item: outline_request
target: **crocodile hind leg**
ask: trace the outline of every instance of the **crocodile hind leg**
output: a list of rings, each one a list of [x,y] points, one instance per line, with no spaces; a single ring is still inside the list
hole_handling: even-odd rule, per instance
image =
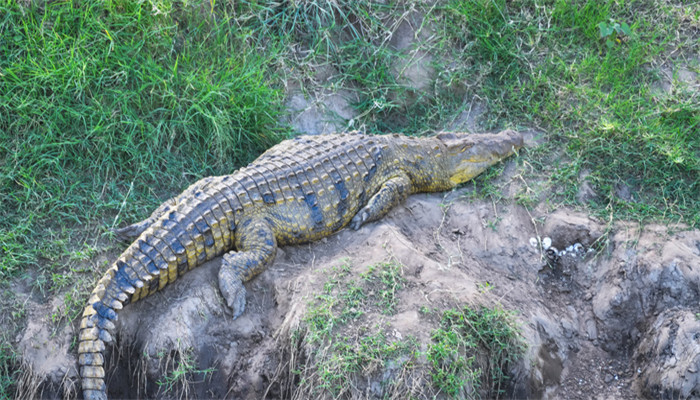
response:
[[[359,229],[364,223],[373,221],[379,219],[388,213],[394,207],[406,199],[411,190],[411,180],[406,174],[402,173],[387,180],[378,191],[359,212],[355,215],[349,225],[355,230]]]
[[[147,218],[141,221],[119,229],[115,229],[114,232],[120,240],[127,241],[132,241],[139,237],[144,231],[163,215],[175,208],[176,205],[193,196],[212,181],[214,177],[207,177],[198,181],[191,185],[179,195],[168,200],[163,203]]]
[[[139,237],[144,231],[163,215],[175,206],[177,198],[172,198],[159,206],[151,215],[151,216],[144,220],[119,229],[115,229],[114,232],[121,241],[132,241]]]
[[[233,310],[234,319],[241,315],[245,308],[245,301],[246,291],[243,283],[251,279],[271,264],[274,259],[277,248],[275,237],[269,224],[265,220],[249,218],[236,227],[236,251],[232,251],[224,255],[221,267],[218,274],[220,290],[228,305]]]

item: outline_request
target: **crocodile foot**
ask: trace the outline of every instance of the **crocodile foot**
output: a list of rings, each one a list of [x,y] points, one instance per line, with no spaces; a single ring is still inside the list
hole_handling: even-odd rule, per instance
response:
[[[370,215],[368,210],[365,207],[356,214],[353,218],[350,223],[350,227],[354,230],[358,230],[369,218]]]
[[[113,234],[114,233],[118,240],[125,242],[130,242],[134,240],[140,236],[149,226],[143,222],[133,224],[122,228],[112,229]]]
[[[219,271],[219,288],[228,306],[233,312],[233,318],[236,319],[244,312],[246,303],[246,290],[239,276],[234,271],[232,268],[227,268],[222,265]]]

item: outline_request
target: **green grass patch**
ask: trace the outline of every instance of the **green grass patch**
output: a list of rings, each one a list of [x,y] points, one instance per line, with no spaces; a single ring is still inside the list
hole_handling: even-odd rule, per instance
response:
[[[0,5],[0,210],[0,279],[7,279],[27,267],[58,258],[46,248],[47,238],[57,234],[73,237],[70,244],[78,249],[116,224],[144,217],[154,206],[202,176],[231,172],[279,140],[281,129],[276,127],[282,94],[272,84],[270,66],[277,53],[276,42],[269,42],[266,51],[260,52],[234,17],[234,10],[208,1],[176,2],[140,2],[128,1],[84,2],[47,2],[26,7],[10,1]]]
[[[359,128],[372,133],[402,132],[408,134],[423,134],[429,129],[427,121],[435,121],[432,98],[416,89],[398,74],[402,61],[407,65],[411,63],[405,51],[396,47],[390,40],[394,30],[402,19],[408,18],[417,9],[428,11],[427,5],[398,1],[382,3],[367,0],[353,1],[348,0],[322,1],[309,2],[282,2],[270,7],[257,5],[251,6],[248,10],[252,17],[250,25],[254,31],[263,37],[283,37],[294,46],[295,50],[286,54],[289,65],[302,73],[293,77],[303,83],[319,67],[329,67],[333,72],[330,80],[319,83],[331,89],[344,88],[354,92],[358,99],[351,104],[359,114],[352,122],[351,128]]]
[[[506,393],[509,368],[523,356],[525,347],[519,332],[514,324],[512,315],[499,307],[489,308],[483,307],[475,308],[465,307],[461,310],[448,310],[443,313],[440,327],[432,331],[432,343],[428,346],[427,359],[432,368],[431,376],[433,384],[452,398],[502,398]]]
[[[351,267],[346,263],[331,270],[329,277],[323,288],[323,292],[316,295],[314,305],[307,310],[304,323],[309,328],[305,339],[310,343],[319,343],[329,338],[338,326],[343,326],[362,317],[365,313],[375,311],[385,315],[392,315],[396,312],[397,294],[406,280],[401,276],[401,266],[394,261],[389,261],[368,266],[366,272],[360,274],[358,281],[351,276]]]
[[[401,266],[393,261],[368,266],[366,271],[355,276],[350,266],[346,263],[329,271],[327,280],[321,292],[317,294],[307,310],[298,329],[291,334],[290,376],[295,376],[295,384],[288,398],[338,398],[362,396],[369,390],[378,398],[433,398],[446,395],[452,398],[499,398],[506,395],[509,385],[508,371],[524,354],[524,343],[512,315],[499,307],[464,308],[460,310],[435,310],[433,319],[431,311],[424,307],[419,311],[426,316],[415,329],[430,332],[431,341],[421,344],[414,336],[397,337],[391,325],[391,316],[395,315],[398,298],[406,283],[401,274]]]
[[[393,378],[407,367],[417,349],[415,343],[409,340],[403,341],[390,338],[382,321],[367,322],[365,315],[375,312],[390,314],[395,312],[396,293],[404,279],[400,276],[400,266],[394,262],[385,262],[368,267],[366,272],[359,275],[359,281],[353,277],[350,266],[346,263],[331,270],[322,292],[318,294],[303,319],[301,327],[293,334],[293,346],[298,351],[306,353],[306,360],[293,369],[301,379],[295,390],[307,397],[317,398],[350,396],[355,392],[354,383],[360,376],[374,376],[390,370],[380,385],[385,389],[397,384]]]
[[[547,166],[555,193],[562,202],[574,204],[582,171],[589,171],[587,178],[598,194],[588,204],[594,212],[607,213],[612,209],[616,217],[640,219],[651,217],[665,217],[697,226],[700,220],[700,181],[696,178],[700,172],[700,107],[696,92],[676,81],[674,91],[667,93],[660,89],[659,66],[669,50],[676,48],[691,54],[697,54],[698,42],[676,34],[685,27],[672,4],[644,1],[586,1],[556,0],[536,4],[531,1],[480,0],[472,2],[450,1],[438,11],[438,26],[442,26],[443,54],[462,61],[452,74],[468,82],[472,92],[488,103],[488,116],[484,122],[485,128],[519,125],[539,127],[548,133],[547,146],[565,152]],[[699,16],[700,10],[695,4],[689,14]]]
[[[391,261],[369,266],[366,273],[360,275],[369,285],[369,290],[373,292],[377,300],[373,303],[378,305],[382,314],[388,315],[392,315],[396,312],[396,308],[398,301],[397,292],[403,288],[405,281],[401,274],[401,266],[395,262]]]

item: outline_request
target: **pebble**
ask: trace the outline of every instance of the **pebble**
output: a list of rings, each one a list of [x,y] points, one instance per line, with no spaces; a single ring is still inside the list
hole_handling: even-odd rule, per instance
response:
[[[537,247],[538,243],[537,239],[535,237],[531,237],[529,240],[530,245],[533,247]]]
[[[609,383],[613,380],[613,376],[610,374],[605,374],[604,381],[605,383]]]

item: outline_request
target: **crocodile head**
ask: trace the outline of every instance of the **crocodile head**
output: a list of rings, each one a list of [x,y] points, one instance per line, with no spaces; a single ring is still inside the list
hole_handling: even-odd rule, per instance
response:
[[[446,159],[450,182],[456,186],[469,180],[480,174],[490,166],[511,155],[523,146],[523,138],[520,133],[510,130],[506,130],[496,134],[441,133],[436,136],[446,146]]]

